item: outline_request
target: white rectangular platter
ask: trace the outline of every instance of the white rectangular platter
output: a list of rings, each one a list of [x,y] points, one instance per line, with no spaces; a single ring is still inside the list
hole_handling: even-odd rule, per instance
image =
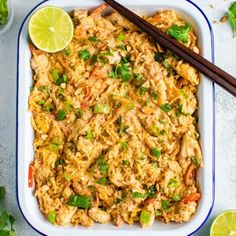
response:
[[[31,54],[28,45],[28,24],[30,17],[34,11],[44,6],[53,5],[63,8],[67,11],[80,8],[93,8],[101,4],[102,0],[88,0],[84,1],[80,0],[46,0],[37,5],[26,17],[21,27],[18,38],[18,45],[17,60],[18,64],[17,71],[17,116],[16,121],[17,131],[16,144],[17,148],[16,152],[17,174],[16,172],[17,198],[19,207],[25,219],[33,229],[42,235],[53,236],[89,236],[94,235],[98,236],[117,235],[124,235],[135,236],[142,235],[149,236],[153,235],[168,236],[174,235],[179,236],[191,235],[202,226],[207,219],[212,209],[214,201],[214,120],[214,84],[203,76],[198,92],[199,110],[199,127],[201,138],[201,144],[204,160],[204,168],[201,168],[198,173],[198,180],[202,194],[197,211],[190,222],[182,224],[165,224],[156,221],[149,229],[143,229],[136,225],[125,225],[119,228],[116,227],[111,224],[105,225],[96,224],[91,228],[87,229],[82,227],[58,227],[54,226],[47,221],[40,212],[38,206],[36,199],[33,195],[33,190],[28,187],[28,168],[34,157],[33,144],[34,134],[31,125],[31,114],[28,110],[28,98],[32,81],[32,73],[30,65]],[[202,55],[210,61],[214,61],[214,46],[212,30],[209,22],[201,9],[189,0],[170,0],[166,1],[160,0],[120,0],[119,2],[132,10],[145,15],[149,15],[160,9],[173,9],[177,11],[181,17],[189,22],[193,27],[198,37],[198,43],[202,51]]]

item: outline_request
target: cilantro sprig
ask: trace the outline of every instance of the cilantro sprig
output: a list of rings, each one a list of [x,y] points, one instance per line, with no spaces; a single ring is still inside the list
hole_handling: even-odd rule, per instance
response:
[[[3,236],[16,236],[15,230],[14,227],[15,220],[14,217],[7,212],[5,211],[1,212],[0,213],[0,235]],[[0,205],[3,200],[4,200],[6,192],[4,187],[0,186]]]

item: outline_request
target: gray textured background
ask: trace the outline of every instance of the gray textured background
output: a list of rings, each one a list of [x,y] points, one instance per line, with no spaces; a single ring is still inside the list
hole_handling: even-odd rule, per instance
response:
[[[16,203],[15,188],[15,129],[16,85],[16,52],[17,36],[20,25],[24,17],[31,8],[41,1],[39,0],[13,0],[13,4],[15,9],[15,20],[13,25],[9,32],[4,35],[0,35],[0,185],[6,186],[7,194],[7,198],[5,202],[5,206],[17,219],[16,228],[18,236],[34,236],[39,235],[29,227],[23,219],[19,211]],[[236,209],[236,114],[236,99],[220,88],[216,85],[216,197],[213,211],[208,221],[200,231],[194,235],[201,236],[209,235],[209,228],[216,215],[225,210]],[[215,37],[215,42],[216,64],[224,69],[236,77],[236,38],[232,39],[232,32],[229,24],[212,23]],[[232,1],[228,0],[194,0],[204,11],[211,22],[218,20],[224,15]]]

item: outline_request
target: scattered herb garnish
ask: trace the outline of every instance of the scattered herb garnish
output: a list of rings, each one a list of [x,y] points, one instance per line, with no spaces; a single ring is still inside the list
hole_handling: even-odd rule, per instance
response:
[[[123,82],[128,82],[131,78],[130,68],[125,64],[119,64],[115,66],[114,65],[109,75],[110,78],[122,78]]]
[[[107,178],[103,177],[99,179],[95,182],[98,184],[104,185],[108,185],[109,184],[109,180]]]
[[[169,188],[173,188],[177,187],[178,183],[178,182],[175,178],[171,178],[167,186]]]
[[[149,211],[143,210],[142,211],[140,215],[140,223],[144,225],[148,225],[151,219],[151,213]]]
[[[99,170],[103,176],[107,175],[109,168],[109,166],[106,161],[104,157],[105,156],[100,156],[97,160],[96,162],[98,166]]]
[[[55,151],[59,149],[60,145],[60,144],[55,143],[51,143],[49,146],[52,151]]]
[[[122,34],[119,34],[117,37],[117,41],[120,42],[124,40],[125,38],[126,37]]]
[[[193,156],[191,159],[193,164],[197,166],[200,166],[201,162],[201,161],[197,156]]]
[[[44,104],[43,109],[44,111],[48,111],[49,112],[54,109],[54,106],[50,103],[48,104]]]
[[[154,60],[160,63],[162,63],[165,59],[165,54],[161,52],[156,52],[154,58],[156,59]]]
[[[163,111],[168,112],[169,112],[173,109],[172,108],[171,104],[167,103],[166,104],[162,104],[160,107]]]
[[[0,25],[5,25],[7,23],[8,19],[8,13],[9,15],[8,11],[7,0],[0,0]]]
[[[82,109],[80,108],[76,108],[74,112],[77,119],[81,119],[83,117],[83,113],[84,113]]]
[[[69,182],[71,180],[71,176],[67,173],[65,171],[64,176],[64,178]]]
[[[5,211],[1,212],[0,213],[0,235],[3,236],[16,236],[15,230],[14,227],[15,220],[13,216],[9,214]],[[4,187],[2,186],[0,186],[0,202],[4,200],[6,192]]]
[[[110,110],[110,108],[108,104],[95,104],[94,109],[94,113],[96,113],[109,114]]]
[[[68,80],[68,76],[65,74],[64,73],[61,77],[59,74],[57,70],[58,69],[53,69],[52,71],[52,75],[55,81],[56,85],[61,85],[59,84],[66,83]]]
[[[153,100],[157,100],[158,98],[158,94],[154,92],[151,93]]]
[[[173,196],[173,200],[176,202],[180,201],[181,199],[179,195],[180,194],[175,193]]]
[[[161,200],[161,205],[163,210],[166,211],[172,206],[170,202],[171,201],[165,200]]]
[[[163,67],[167,70],[168,74],[169,75],[173,75],[174,74],[174,70],[171,64],[166,60],[165,59],[162,63]]]
[[[157,147],[153,147],[151,150],[151,155],[156,156],[154,157],[159,158],[161,154],[161,150],[156,148]]]
[[[131,165],[129,164],[131,163],[127,160],[122,160],[122,165],[127,166]]]
[[[90,208],[91,204],[91,202],[89,198],[89,197],[82,195],[76,194],[78,195],[73,195],[70,197],[68,203],[67,201],[67,205],[71,206],[75,206],[83,209],[87,209]]]
[[[79,55],[81,59],[86,60],[88,60],[90,57],[90,52],[87,50],[81,50],[80,52],[79,50]]]
[[[57,121],[61,121],[65,119],[67,115],[67,112],[65,110],[61,109],[57,112],[56,119]]]
[[[130,127],[126,125],[122,126],[119,128],[119,133],[120,135],[126,132],[126,130]]]
[[[99,42],[99,40],[96,36],[92,36],[88,38],[89,41],[97,43]]]
[[[87,131],[86,138],[89,140],[93,140],[94,136],[92,131]]]
[[[185,23],[185,25],[184,26],[180,26],[174,25],[170,27],[167,31],[167,34],[171,36],[173,38],[184,43],[188,43],[189,38],[188,34],[191,30],[191,28],[189,24]]]
[[[66,56],[68,56],[72,54],[72,50],[69,48],[63,50],[63,54]]]
[[[128,146],[127,142],[123,141],[120,141],[121,146],[123,150],[125,150],[129,147]]]
[[[130,70],[128,66],[123,64],[119,69],[119,73],[124,83],[125,82],[126,82],[130,80],[131,78]]]
[[[58,159],[55,163],[55,168],[56,168],[60,165],[64,166],[65,164],[65,160],[63,159]]]
[[[125,56],[127,57],[122,57],[121,61],[119,62],[122,64],[127,64],[131,62],[130,55]]]
[[[138,95],[142,96],[146,94],[147,91],[148,93],[149,88],[144,87],[140,86],[138,89],[137,94],[138,92]]]
[[[146,193],[135,192],[137,191],[133,192],[131,192],[131,196],[134,198],[144,198],[142,199],[147,198],[148,194]]]
[[[118,48],[123,51],[127,51],[127,46],[125,45],[119,45]]]
[[[156,210],[154,211],[155,215],[156,216],[161,216],[162,214],[161,210]]]
[[[236,2],[232,3],[232,4],[229,9],[228,16],[229,16],[229,20],[233,29],[233,37],[236,37]]]
[[[149,187],[147,191],[149,197],[154,198],[156,198],[157,194],[157,190],[154,184],[153,186]]]
[[[140,86],[143,84],[143,75],[139,73],[134,73],[133,77],[134,79],[134,84],[139,87]]]
[[[45,104],[45,100],[39,100],[38,103],[40,105],[44,105]]]
[[[52,211],[51,210],[48,214],[48,221],[53,224],[55,222],[56,218],[56,212]]]

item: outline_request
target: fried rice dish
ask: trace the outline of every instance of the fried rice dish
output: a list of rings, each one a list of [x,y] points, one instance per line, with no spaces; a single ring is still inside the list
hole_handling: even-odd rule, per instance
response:
[[[196,94],[200,79],[198,71],[173,53],[160,47],[146,34],[115,11],[106,11],[108,5],[104,4],[94,10],[74,10],[71,14],[74,25],[74,37],[68,47],[61,52],[49,54],[29,45],[32,54],[31,65],[33,72],[33,83],[29,99],[29,109],[32,114],[32,125],[35,133],[34,144],[35,156],[29,170],[29,186],[35,185],[35,194],[40,210],[50,223],[57,225],[78,225],[89,227],[95,222],[103,224],[111,222],[116,225],[140,223],[141,227],[150,227],[155,220],[163,222],[188,222],[197,210],[198,201],[201,197],[197,181],[197,170],[203,165],[197,125],[197,114],[198,106]],[[191,26],[179,18],[174,10],[161,10],[151,16],[144,16],[145,19],[194,51],[200,53],[197,43],[197,39]]]

